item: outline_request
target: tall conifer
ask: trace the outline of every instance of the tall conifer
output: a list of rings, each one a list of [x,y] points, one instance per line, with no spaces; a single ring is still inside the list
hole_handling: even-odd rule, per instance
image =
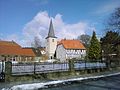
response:
[[[97,38],[96,35],[95,31],[93,31],[93,33],[90,43],[88,54],[88,58],[91,60],[96,60],[100,59],[101,55],[101,48],[100,43]]]

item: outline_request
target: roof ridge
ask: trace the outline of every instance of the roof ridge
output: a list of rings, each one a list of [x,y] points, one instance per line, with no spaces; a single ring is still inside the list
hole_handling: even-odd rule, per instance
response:
[[[12,40],[13,41],[6,41],[2,40],[1,42],[0,40],[0,45],[5,45],[9,46],[7,45],[12,46],[17,46],[21,47],[19,44]]]

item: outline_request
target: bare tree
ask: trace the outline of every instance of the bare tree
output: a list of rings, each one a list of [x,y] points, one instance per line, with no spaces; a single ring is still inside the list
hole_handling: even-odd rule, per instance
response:
[[[34,41],[31,45],[36,48],[42,47],[41,46],[41,42],[38,36],[35,36],[34,39]]]
[[[89,46],[91,37],[89,35],[83,34],[79,36],[78,37],[77,39],[79,40],[84,44],[86,48]]]
[[[116,55],[117,57],[115,58],[119,58],[120,56],[120,7],[118,7],[118,9],[117,7],[113,13],[112,13],[108,19],[108,21],[106,23],[105,31],[107,31],[105,36],[102,38],[101,37],[101,42],[102,48],[104,51],[103,55],[108,57],[108,54],[112,54],[110,55],[114,54],[118,54]],[[113,58],[113,57],[114,56],[110,57]]]
[[[110,18],[108,18],[107,26],[107,30],[110,31],[115,31],[120,33],[120,7],[116,8],[114,12],[111,14]]]

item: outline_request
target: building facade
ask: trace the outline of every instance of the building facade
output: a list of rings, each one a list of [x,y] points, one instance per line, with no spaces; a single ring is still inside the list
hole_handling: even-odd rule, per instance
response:
[[[69,40],[63,39],[65,40],[61,40],[57,46],[56,53],[57,60],[58,58],[60,61],[64,61],[75,58],[78,59],[83,59],[86,55],[86,49],[83,45],[79,40]]]
[[[24,61],[25,62],[29,62],[34,61],[35,55],[33,51],[31,50],[33,49],[25,49],[23,48],[15,42],[13,41],[0,41],[0,61],[4,60],[5,61],[16,61],[20,62]]]
[[[83,59],[86,55],[86,49],[82,43],[78,40],[67,40],[65,39],[61,40],[58,44],[57,37],[55,35],[53,26],[52,21],[51,19],[50,23],[48,35],[46,38],[46,53],[49,59],[54,59],[55,54],[56,54],[56,58],[60,60],[61,61],[67,61],[65,60],[75,58],[79,59]]]

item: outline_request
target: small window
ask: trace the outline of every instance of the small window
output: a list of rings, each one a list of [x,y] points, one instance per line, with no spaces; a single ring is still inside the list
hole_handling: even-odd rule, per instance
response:
[[[54,42],[54,39],[52,39],[52,42]]]
[[[76,48],[75,51],[76,52],[77,52]]]

